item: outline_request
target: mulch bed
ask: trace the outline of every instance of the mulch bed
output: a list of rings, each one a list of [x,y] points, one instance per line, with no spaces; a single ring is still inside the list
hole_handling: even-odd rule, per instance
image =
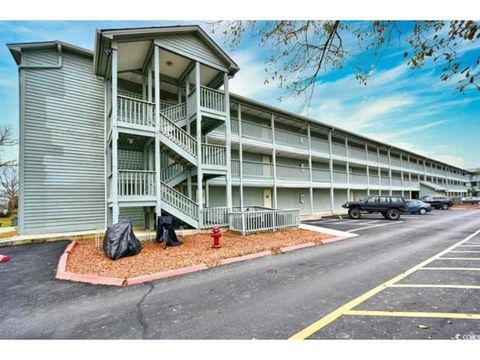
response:
[[[333,235],[324,234],[301,229],[293,229],[266,233],[243,235],[228,231],[224,233],[220,240],[222,247],[218,249],[212,249],[212,239],[210,234],[201,234],[186,236],[180,239],[184,244],[180,246],[163,248],[162,244],[147,242],[142,242],[142,251],[136,256],[122,258],[114,261],[108,258],[102,250],[96,250],[95,240],[81,240],[70,255],[67,264],[67,271],[84,274],[91,274],[123,278],[132,277],[181,268],[194,265],[205,264],[209,267],[215,267],[223,259],[257,253],[263,251],[270,250],[274,253],[278,253],[282,247],[311,242],[318,244]]]

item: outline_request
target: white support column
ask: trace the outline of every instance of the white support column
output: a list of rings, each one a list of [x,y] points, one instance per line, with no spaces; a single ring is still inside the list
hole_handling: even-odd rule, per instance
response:
[[[157,216],[161,216],[161,184],[160,173],[161,169],[160,144],[160,49],[157,45],[154,48],[154,67],[155,101],[155,122],[156,126],[155,139],[155,170],[156,192],[156,212]]]
[[[197,61],[195,65],[195,86],[196,118],[196,128],[197,150],[197,197],[199,212],[199,223],[201,223],[201,211],[203,208],[202,185],[203,187],[202,150],[202,142],[201,125],[202,117],[200,109],[201,100],[200,99],[201,92],[200,73],[200,63]]]
[[[277,199],[277,186],[276,165],[276,150],[275,129],[275,116],[272,112],[271,117],[272,141],[272,152],[273,174],[273,201],[272,205],[276,210],[278,204]]]
[[[331,213],[333,216],[335,208],[334,195],[334,189],[333,187],[334,183],[333,170],[334,172],[333,165],[333,155],[332,136],[332,132],[335,130],[331,129],[333,130],[329,130],[328,134],[329,150],[329,158],[330,178],[330,197]]]
[[[242,213],[244,208],[243,179],[243,155],[242,126],[241,105],[239,102],[237,112],[238,121],[239,143],[239,180],[240,184],[239,188],[240,204],[240,209]],[[244,219],[244,217],[242,217],[242,222]],[[242,224],[242,229],[244,229],[244,227]]]
[[[313,175],[312,154],[311,133],[311,126],[309,122],[307,125],[308,145],[308,152],[309,172],[309,181],[310,185],[309,189],[310,193],[310,213],[313,214],[314,212],[313,191]]]
[[[388,155],[389,173],[389,182],[390,186],[389,193],[390,197],[392,194],[392,185],[393,187],[392,180],[392,176],[391,159],[391,148],[389,148],[387,153]]]
[[[230,111],[229,84],[228,74],[224,73],[224,106],[226,113],[225,123],[226,147],[226,162],[227,166],[226,185],[226,189],[227,207],[230,212],[232,208],[232,189],[231,166],[231,134]]]
[[[350,170],[349,153],[348,140],[348,136],[345,136],[346,157],[347,161],[346,160],[346,165],[347,183],[347,201],[350,201],[351,196],[350,195]]]
[[[189,112],[189,96],[188,96],[190,92],[190,83],[187,75],[185,86],[186,88],[186,113],[187,117],[186,122],[186,130],[188,134],[191,134],[190,123],[190,118],[191,114]]]
[[[365,142],[366,159],[367,167],[366,165],[367,183],[367,195],[370,196],[370,174],[369,159],[368,144],[366,143]]]
[[[379,185],[380,193],[383,191],[381,190],[383,185],[382,183],[382,179],[381,166],[380,149],[381,148],[377,147],[377,154],[379,167],[378,165],[378,171]]]
[[[111,119],[112,135],[112,187],[111,191],[112,197],[112,223],[115,224],[119,222],[119,213],[118,190],[118,137],[119,139],[117,123],[117,106],[118,84],[118,55],[116,42],[112,42],[111,49],[112,47],[112,68],[111,72],[112,82],[112,115]]]
[[[423,162],[424,174],[424,181],[427,181],[427,175],[426,166],[426,162],[424,158]]]
[[[207,179],[205,182],[205,207],[208,208],[209,206],[209,182]]]

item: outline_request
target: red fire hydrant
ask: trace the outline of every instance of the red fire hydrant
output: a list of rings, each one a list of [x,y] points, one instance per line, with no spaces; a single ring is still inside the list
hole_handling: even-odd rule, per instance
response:
[[[222,235],[221,231],[219,226],[213,226],[212,229],[211,235],[213,239],[213,243],[212,248],[217,249],[217,248],[221,248],[220,242],[219,240]]]

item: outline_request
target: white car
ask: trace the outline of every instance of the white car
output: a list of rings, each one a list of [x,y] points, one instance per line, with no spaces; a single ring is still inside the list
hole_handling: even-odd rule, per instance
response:
[[[480,204],[480,197],[466,197],[462,198],[462,203],[467,204]]]

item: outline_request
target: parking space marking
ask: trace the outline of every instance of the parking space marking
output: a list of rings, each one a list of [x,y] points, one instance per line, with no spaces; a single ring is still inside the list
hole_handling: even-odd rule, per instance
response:
[[[388,287],[397,288],[435,288],[456,289],[479,289],[480,291],[480,285],[458,285],[436,284],[393,284]]]
[[[404,222],[402,221],[395,221],[397,222],[392,222],[379,224],[373,225],[368,226],[354,229],[348,230],[345,232],[354,232],[362,230],[364,230],[372,228],[385,226],[390,225],[398,224]]]
[[[427,312],[407,312],[385,311],[358,310],[357,310],[350,310],[346,312],[345,311],[344,315],[357,316],[370,316],[393,317],[403,317],[426,318],[434,318],[457,319],[467,319],[480,320],[480,314],[458,313]]]
[[[480,251],[470,250],[463,250],[459,251],[451,251],[451,253],[480,253]]]
[[[454,257],[449,258],[451,257],[446,258],[448,257],[442,257],[437,260],[466,260],[470,261],[471,260],[476,261],[480,261],[480,258],[470,258]]]
[[[464,244],[466,245],[461,245],[458,247],[480,247],[480,244],[470,244],[472,245]]]
[[[457,267],[424,267],[418,270],[423,270],[442,271],[449,271],[447,270],[456,271],[480,271],[480,268],[466,267],[467,268]]]
[[[460,245],[464,244],[471,239],[480,234],[480,229],[479,229],[462,240],[411,268],[361,295],[354,299],[346,303],[310,325],[290,337],[289,339],[296,340],[302,340],[309,337],[347,313],[357,306],[379,293],[385,289],[407,277],[422,268],[458,247]],[[443,313],[438,313],[441,318]],[[478,319],[480,319],[480,313],[478,315]]]

